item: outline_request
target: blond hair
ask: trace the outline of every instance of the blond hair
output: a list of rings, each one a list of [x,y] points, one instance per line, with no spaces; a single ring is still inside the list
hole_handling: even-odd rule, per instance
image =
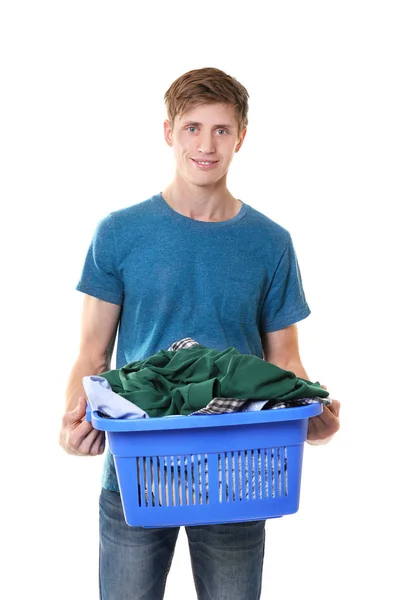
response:
[[[212,67],[190,70],[174,81],[165,94],[164,99],[168,117],[173,128],[175,119],[181,116],[196,106],[207,104],[230,104],[235,106],[239,134],[248,126],[248,101],[249,95],[245,87],[237,80],[223,71]]]

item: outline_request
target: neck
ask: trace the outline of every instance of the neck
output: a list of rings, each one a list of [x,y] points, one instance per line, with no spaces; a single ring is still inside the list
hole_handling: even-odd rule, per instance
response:
[[[225,185],[205,186],[194,185],[184,181],[182,182],[176,178],[162,191],[162,196],[172,209],[179,213],[192,219],[203,221],[216,222],[228,220],[237,215],[241,208],[242,203],[231,194]]]

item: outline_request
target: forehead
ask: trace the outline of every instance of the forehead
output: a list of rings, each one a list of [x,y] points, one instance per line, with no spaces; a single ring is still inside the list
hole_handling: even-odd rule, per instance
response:
[[[214,125],[223,123],[230,124],[234,126],[237,124],[237,120],[235,108],[233,105],[221,104],[206,104],[204,105],[196,106],[187,111],[182,115],[177,118],[179,122],[196,122],[208,125]]]

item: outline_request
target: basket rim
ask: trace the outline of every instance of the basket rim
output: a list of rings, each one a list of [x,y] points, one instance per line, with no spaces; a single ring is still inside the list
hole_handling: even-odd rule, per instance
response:
[[[236,426],[302,420],[317,416],[323,412],[323,404],[319,402],[304,406],[249,412],[239,412],[216,415],[172,415],[164,417],[157,417],[134,419],[113,419],[101,417],[88,406],[86,417],[92,424],[95,429],[112,432],[156,431],[167,430],[199,429],[212,427],[229,426]]]

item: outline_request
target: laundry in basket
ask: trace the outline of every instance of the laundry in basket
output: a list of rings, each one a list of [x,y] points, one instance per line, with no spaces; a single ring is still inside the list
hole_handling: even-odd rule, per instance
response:
[[[206,453],[203,459],[203,465],[201,469],[201,458],[192,455],[189,466],[187,458],[182,461],[179,457],[169,456],[162,457],[164,463],[160,465],[160,457],[157,457],[157,470],[151,462],[151,492],[154,498],[155,491],[154,484],[156,478],[160,507],[163,501],[174,505],[177,501],[176,493],[178,493],[178,503],[182,503],[184,493],[184,500],[186,504],[195,502],[196,488],[196,481],[199,487],[199,501],[208,502],[208,458]],[[268,465],[271,464],[271,473],[275,473],[274,455],[276,450],[272,448],[269,453],[264,454],[258,451],[250,450],[250,467],[246,455],[226,457],[224,463],[219,469],[219,496],[221,501],[223,494],[223,476],[225,480],[225,495],[228,500],[228,479],[231,478],[231,486],[234,491],[232,499],[236,500],[236,492],[241,501],[244,492],[244,498],[249,499],[250,489],[255,498],[257,486],[261,488],[261,471],[264,467],[264,482],[266,495],[268,495]],[[83,382],[87,397],[91,406],[101,417],[129,419],[148,418],[148,414],[129,401],[112,391],[110,385],[105,378],[98,376],[83,377]],[[192,413],[192,416],[200,414],[221,414],[221,403],[226,401],[227,409],[232,412],[235,405],[235,399],[226,399],[218,398],[213,400],[205,410]],[[261,410],[269,400],[239,402],[240,412],[249,412]],[[280,481],[281,468],[286,475],[287,463],[287,456],[281,464],[278,448],[277,451],[277,476]],[[174,480],[177,476],[178,481],[177,492],[174,485],[168,486],[168,479]],[[298,402],[302,405],[313,402],[313,399],[304,399]],[[284,490],[287,494],[288,478],[284,477]],[[144,496],[147,503],[149,490],[145,487]],[[236,472],[238,477],[237,493],[235,482]],[[243,478],[242,461],[244,461],[244,483]],[[159,473],[163,467],[163,479]],[[202,498],[203,488],[206,496]],[[188,474],[189,467],[191,472],[189,479]],[[283,402],[281,407],[287,406]],[[249,482],[251,477],[251,487]]]
[[[172,480],[178,477],[178,496],[180,504],[185,493],[185,502],[188,503],[191,486],[191,501],[195,502],[195,482],[198,481],[199,489],[208,490],[208,461],[206,453],[204,457],[204,464],[202,470],[200,457],[192,456],[190,462],[191,477],[192,485],[189,487],[187,471],[189,467],[187,457],[182,463],[181,459],[173,456],[164,457],[164,487],[162,483],[160,474],[161,464],[158,456],[156,474],[152,463],[150,467],[152,486],[151,492],[154,496],[154,482],[156,477],[159,497],[168,499],[169,495],[167,477],[168,471]],[[105,378],[98,376],[88,376],[83,378],[83,383],[88,400],[93,410],[98,411],[99,416],[125,419],[148,418],[148,414],[132,403],[111,390],[111,386]],[[249,480],[251,476],[251,489],[256,490],[256,484],[261,486],[261,475],[256,483],[256,474],[261,472],[262,466],[261,462],[262,458],[259,451],[254,457],[254,451],[251,451],[251,468],[241,454],[236,458],[232,456],[230,462],[226,456],[225,463],[219,471],[219,493],[221,498],[223,493],[222,477],[224,473],[226,480],[231,476],[233,489],[235,489],[235,472],[238,471],[239,485],[238,497],[242,500],[242,490],[245,490],[245,498],[248,499],[249,489]],[[234,412],[237,402],[239,412],[248,412],[259,411],[267,404],[268,400],[260,400],[256,401],[216,398],[203,410],[193,412],[191,416],[202,414],[221,414],[223,404],[228,412]],[[271,461],[272,472],[274,472],[274,448],[269,455],[264,457],[265,481],[266,490],[268,490],[268,461]],[[174,504],[176,500],[174,486],[171,486],[170,501]],[[242,481],[242,460],[244,461],[245,482]],[[305,404],[313,400],[304,398],[299,404]],[[146,501],[148,501],[148,490],[146,487],[144,491]],[[286,471],[287,465],[287,460],[285,456],[283,467]],[[184,469],[184,484],[182,484],[182,469]],[[281,465],[278,455],[277,465]],[[277,469],[279,476],[281,466]],[[204,500],[208,500],[206,493]],[[287,477],[284,484],[287,486]],[[232,498],[235,499],[235,491]]]
[[[280,410],[268,410],[246,413],[170,418],[113,419],[99,416],[98,411],[87,409],[87,418],[96,430],[106,431],[109,450],[113,455],[126,523],[132,527],[166,527],[238,522],[272,518],[297,512],[299,505],[303,450],[307,434],[308,419],[322,413],[321,403]]]

